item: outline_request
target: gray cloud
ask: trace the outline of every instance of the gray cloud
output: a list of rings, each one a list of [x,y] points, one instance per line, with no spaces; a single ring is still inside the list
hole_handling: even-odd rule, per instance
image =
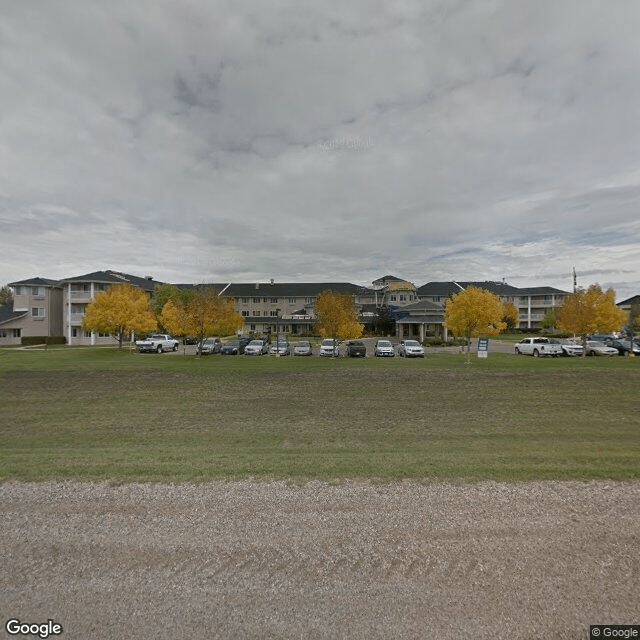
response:
[[[26,3],[8,3],[0,9],[0,149],[0,218],[5,232],[0,247],[0,279],[7,281],[36,275],[63,277],[109,267],[172,281],[291,279],[342,279],[365,283],[389,271],[418,282],[443,279],[502,279],[523,287],[542,283],[570,289],[572,267],[619,289],[619,298],[637,293],[640,231],[636,209],[640,187],[640,129],[637,125],[640,14],[633,0],[616,0],[615,11],[594,0],[503,4],[441,0],[370,4],[329,2],[302,9],[281,1],[241,5],[227,1],[107,3],[63,1],[31,10]]]

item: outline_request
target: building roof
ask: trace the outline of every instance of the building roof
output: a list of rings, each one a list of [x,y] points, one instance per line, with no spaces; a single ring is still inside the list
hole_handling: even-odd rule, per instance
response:
[[[430,282],[425,284],[418,288],[417,292],[419,297],[435,296],[444,297],[448,297],[460,291],[472,286],[492,292],[501,297],[511,297],[527,295],[568,295],[568,292],[551,287],[545,286],[538,287],[520,288],[510,285],[506,282],[486,281],[450,281],[446,282]]]
[[[569,295],[569,292],[564,291],[553,287],[545,286],[537,287],[520,288],[519,290],[521,294],[528,295]]]
[[[380,284],[387,281],[402,282],[406,282],[406,280],[397,277],[392,275],[386,275],[377,279],[372,282],[373,285]]]
[[[152,291],[156,284],[162,284],[162,282],[154,280],[152,277],[141,277],[110,270],[98,271],[84,275],[67,278],[60,280],[59,284],[78,282],[88,283],[92,282],[112,284],[131,284],[146,291]]]
[[[8,283],[8,286],[12,287],[25,285],[55,287],[60,286],[58,281],[50,279],[38,277],[28,279],[10,283]]]
[[[0,324],[12,321],[25,316],[28,314],[28,310],[18,311],[14,311],[12,302],[10,302],[0,306]]]
[[[316,297],[325,291],[330,291],[352,295],[373,295],[373,291],[365,287],[344,282],[306,283],[233,283],[222,285],[212,285],[224,291],[224,295],[232,298],[245,297]]]
[[[636,295],[617,303],[616,302],[617,306],[626,305],[630,305],[640,303],[640,295]]]

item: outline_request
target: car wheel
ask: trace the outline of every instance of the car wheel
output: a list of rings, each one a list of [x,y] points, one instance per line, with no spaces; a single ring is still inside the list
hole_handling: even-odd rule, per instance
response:
[[[520,355],[521,352],[520,351],[518,347],[516,347],[515,350],[515,355]]]
[[[595,352],[593,351],[589,351],[587,355],[591,357],[594,356],[595,356]]]
[[[178,351],[178,345],[177,343],[175,344],[174,345],[173,351],[176,352]]]
[[[158,345],[156,351],[158,353],[162,353],[163,351],[162,345]]]
[[[537,358],[540,355],[538,350],[536,348],[533,352],[533,356]]]

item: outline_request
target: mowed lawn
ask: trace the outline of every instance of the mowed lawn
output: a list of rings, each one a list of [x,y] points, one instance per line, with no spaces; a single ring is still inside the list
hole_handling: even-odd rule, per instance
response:
[[[429,354],[424,360],[384,359],[349,360],[342,359],[210,356],[201,358],[179,354],[143,355],[106,348],[64,348],[45,351],[0,350],[0,480],[85,479],[119,481],[200,481],[238,478],[307,480],[312,479],[430,480],[635,479],[640,478],[640,358],[536,359],[492,352],[487,359],[450,354]]]

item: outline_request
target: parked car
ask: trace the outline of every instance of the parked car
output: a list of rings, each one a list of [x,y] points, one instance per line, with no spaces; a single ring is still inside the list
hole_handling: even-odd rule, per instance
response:
[[[401,340],[398,349],[398,355],[401,357],[424,357],[425,353],[424,349],[420,343],[416,340]]]
[[[332,338],[328,338],[323,340],[320,346],[319,355],[325,357],[338,357],[340,353],[339,342]]]
[[[345,352],[348,357],[366,357],[366,347],[363,341],[357,340],[352,340],[347,342]]]
[[[611,356],[618,355],[618,351],[616,348],[608,346],[602,342],[592,340],[588,340],[587,345],[586,356]]]
[[[587,340],[592,341],[604,342],[609,339],[615,339],[619,336],[614,333],[595,333],[587,336]]]
[[[631,342],[628,340],[614,339],[610,338],[604,341],[606,345],[614,348],[618,350],[619,355],[626,355],[631,353],[635,356],[640,356],[640,345],[636,342]]]
[[[548,356],[557,357],[563,354],[562,346],[553,342],[548,338],[544,337],[526,337],[515,345],[515,354],[518,355],[522,354],[537,357]]]
[[[384,339],[380,339],[375,342],[374,348],[374,356],[379,357],[395,357],[395,351],[393,346],[390,340]]]
[[[147,352],[154,352],[161,353],[164,351],[178,351],[179,341],[175,339],[169,334],[151,334],[146,339],[137,341],[135,343],[140,353]]]
[[[312,356],[312,347],[309,341],[304,340],[300,341],[294,346],[293,353],[294,356]]]
[[[221,352],[222,344],[221,339],[216,337],[211,337],[204,339],[199,347],[199,350],[202,355],[208,355]]]
[[[268,353],[268,345],[261,339],[255,339],[250,342],[244,349],[244,355],[263,355]]]
[[[240,339],[223,344],[220,351],[221,355],[239,355],[243,354],[247,344],[251,341],[247,338],[240,338]]]
[[[198,338],[193,336],[185,336],[183,339],[183,345],[194,345],[198,344]]]
[[[273,345],[269,351],[270,354],[283,356],[286,355],[290,355],[291,351],[290,350],[290,346],[288,341],[286,338],[282,338],[279,340],[277,340],[276,344]]]
[[[550,339],[550,343],[559,344],[562,349],[562,355],[567,357],[574,356],[581,356],[583,353],[583,346],[569,339]]]

